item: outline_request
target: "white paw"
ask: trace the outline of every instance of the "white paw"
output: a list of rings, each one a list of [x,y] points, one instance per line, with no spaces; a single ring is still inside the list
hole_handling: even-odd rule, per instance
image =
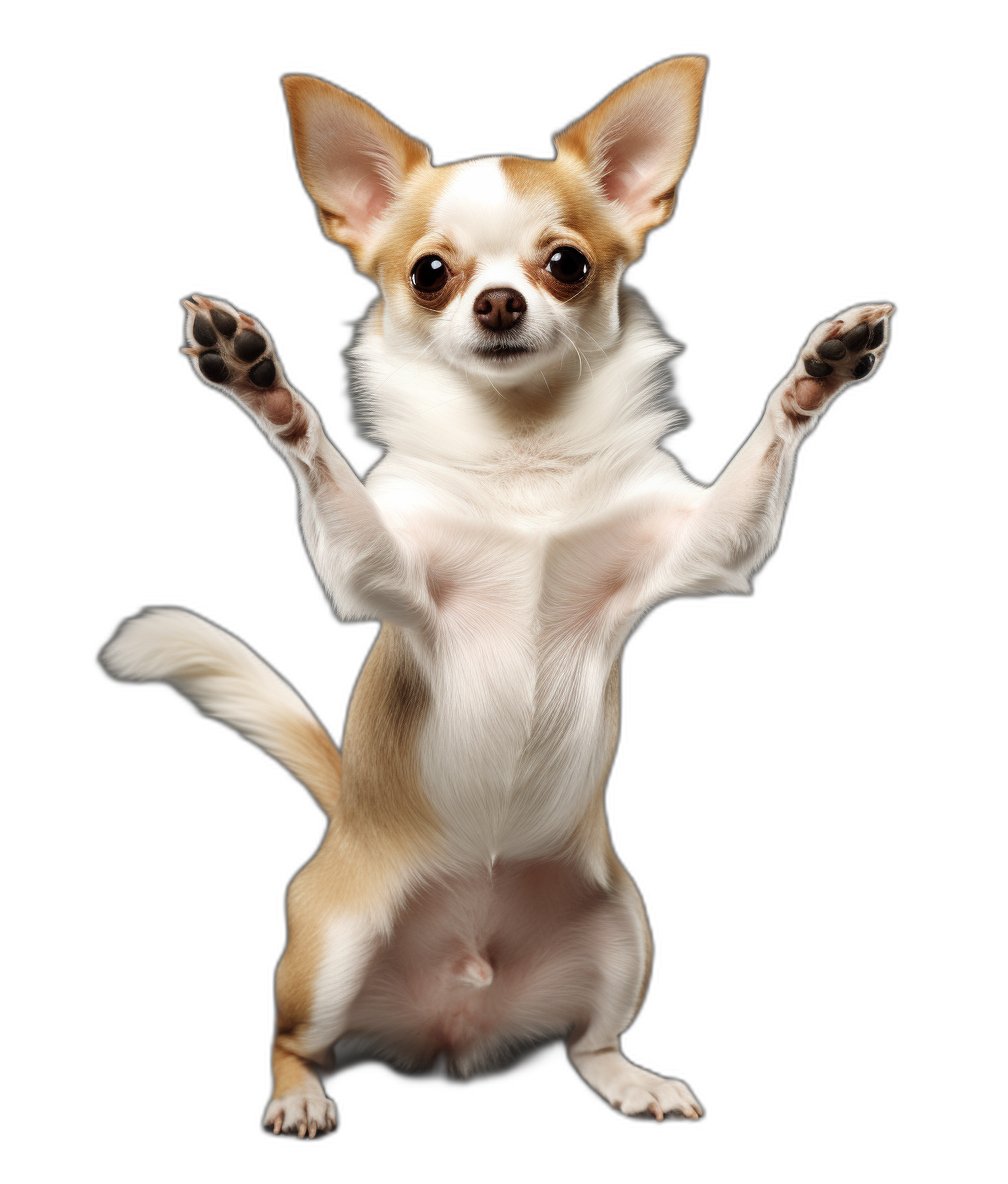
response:
[[[629,1066],[610,1084],[607,1093],[611,1104],[629,1116],[651,1112],[660,1121],[666,1114],[674,1113],[690,1119],[698,1119],[704,1115],[703,1107],[685,1083],[676,1079],[665,1078],[634,1066]]]
[[[321,1093],[307,1093],[295,1091],[273,1099],[267,1108],[264,1118],[264,1125],[276,1134],[296,1132],[301,1139],[306,1136],[313,1139],[318,1131],[326,1132],[335,1129],[337,1122],[336,1107],[332,1100]]]

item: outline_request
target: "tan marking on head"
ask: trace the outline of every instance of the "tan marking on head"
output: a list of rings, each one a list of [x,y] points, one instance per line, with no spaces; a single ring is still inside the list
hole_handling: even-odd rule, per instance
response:
[[[558,225],[544,228],[545,233],[538,255],[527,269],[530,278],[558,298],[579,298],[581,293],[610,277],[633,253],[633,244],[622,232],[615,218],[612,206],[600,193],[589,172],[576,158],[568,157],[552,161],[503,156],[499,163],[506,182],[518,200],[548,197],[559,213]],[[584,252],[592,267],[588,280],[575,294],[554,283],[542,271],[550,248],[560,241],[568,242]]]
[[[413,264],[424,254],[449,252],[449,244],[429,238],[434,230],[433,213],[438,200],[451,179],[456,165],[428,166],[417,168],[406,178],[401,192],[386,212],[377,228],[374,244],[360,263],[361,269],[381,283],[384,289],[398,279],[409,286],[409,275]],[[450,268],[455,273],[464,263],[457,258],[445,258]]]

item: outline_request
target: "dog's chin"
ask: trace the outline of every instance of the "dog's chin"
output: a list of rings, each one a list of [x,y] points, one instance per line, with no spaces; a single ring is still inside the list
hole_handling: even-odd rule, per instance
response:
[[[538,372],[548,351],[541,346],[517,341],[484,344],[472,347],[468,352],[468,368],[480,373],[494,381],[500,379],[506,382]]]

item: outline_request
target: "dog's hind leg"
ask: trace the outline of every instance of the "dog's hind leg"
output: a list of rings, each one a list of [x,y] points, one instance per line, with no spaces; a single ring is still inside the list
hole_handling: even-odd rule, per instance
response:
[[[347,1033],[352,1006],[366,984],[369,966],[391,928],[403,892],[405,876],[390,868],[389,851],[368,850],[343,832],[335,821],[316,855],[292,881],[287,895],[288,943],[276,972],[277,1025],[272,1053],[274,1091],[264,1115],[264,1125],[276,1134],[289,1133],[311,1137],[336,1127],[336,1107],[323,1090],[316,1066],[328,1064],[333,1044]]]
[[[286,1132],[311,1137],[336,1127],[336,1106],[325,1094],[315,1066],[327,1062],[332,1045],[344,1034],[347,1014],[364,981],[368,965],[379,944],[379,935],[367,919],[350,912],[333,914],[320,924],[310,924],[303,909],[289,907],[290,935],[288,945],[278,967],[276,979],[277,1028],[272,1051],[274,1091],[264,1116],[264,1124],[276,1134]]]
[[[614,895],[621,908],[607,911],[592,936],[598,976],[589,1019],[573,1030],[568,1042],[569,1059],[587,1084],[627,1115],[650,1113],[660,1120],[669,1112],[694,1120],[703,1116],[703,1108],[684,1081],[654,1074],[629,1061],[620,1050],[620,1034],[628,1027],[642,1003],[650,971],[651,939],[642,901],[630,877],[620,867]]]

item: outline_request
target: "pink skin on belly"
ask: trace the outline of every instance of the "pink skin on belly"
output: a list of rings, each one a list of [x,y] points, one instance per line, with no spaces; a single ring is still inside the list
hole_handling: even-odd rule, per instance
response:
[[[495,1060],[515,1045],[560,1034],[587,1021],[600,984],[598,965],[627,940],[625,906],[598,888],[590,887],[573,867],[559,863],[497,865],[493,873],[432,881],[410,900],[399,916],[391,939],[375,957],[351,1011],[349,1029],[372,1039],[388,1055],[412,1067],[427,1064],[443,1051],[463,1074]]]

